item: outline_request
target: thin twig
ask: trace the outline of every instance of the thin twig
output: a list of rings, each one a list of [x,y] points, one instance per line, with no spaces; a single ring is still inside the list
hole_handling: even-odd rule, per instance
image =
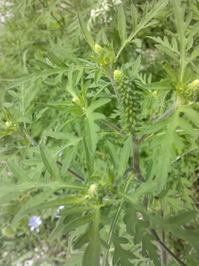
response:
[[[170,116],[177,107],[177,104],[174,104],[169,110],[158,119],[157,118],[156,123]]]
[[[75,8],[75,6],[74,6],[70,3],[66,1],[61,1],[62,3],[70,6],[71,7]]]
[[[100,119],[101,122],[109,126],[109,127],[114,129],[121,134],[125,136],[126,134],[121,131],[123,130],[119,128],[106,120],[102,119]]]
[[[73,171],[72,170],[68,168],[67,171],[69,172],[76,177],[83,181],[85,181],[85,179],[78,174]],[[63,164],[61,162],[57,161],[57,164],[61,166],[63,166]]]
[[[154,125],[158,122],[170,116],[177,107],[177,104],[174,104],[169,110],[158,119],[156,121],[154,124]],[[150,137],[151,133],[149,134],[143,134],[141,138],[137,140],[140,145],[145,142],[148,137]]]
[[[44,6],[42,7],[47,8],[49,6],[45,4],[40,0],[38,1]]]
[[[23,134],[20,134],[30,142],[32,146],[38,146],[38,145],[34,139],[29,136],[26,132],[23,132]],[[79,179],[83,181],[85,181],[85,179],[78,174],[74,172],[74,171],[69,168],[66,170],[71,173],[73,175]],[[57,161],[57,164],[61,166],[63,166],[63,164],[61,162]]]
[[[165,249],[162,249],[162,260],[163,264],[167,265],[167,254]],[[166,230],[162,229],[162,241],[165,245],[165,231]],[[164,212],[165,211],[161,210],[161,215],[163,219],[164,217]]]
[[[74,15],[76,14],[76,13],[66,8],[61,6],[62,5],[59,5],[57,6],[64,10]]]
[[[180,155],[176,157],[176,159],[171,162],[171,164],[175,162],[181,158],[182,157],[196,149],[198,149],[198,146],[194,147],[188,150]]]
[[[151,229],[150,231],[153,236],[154,236],[156,240],[162,247],[163,248],[172,256],[175,261],[176,259],[176,263],[177,261],[180,265],[184,266],[188,266],[188,265],[182,262],[169,248],[162,242],[154,229]]]
[[[50,12],[51,15],[55,20],[58,24],[59,25],[60,25],[60,29],[63,34],[63,26],[65,26],[61,24],[63,23],[60,23],[60,22],[53,13],[54,12]]]

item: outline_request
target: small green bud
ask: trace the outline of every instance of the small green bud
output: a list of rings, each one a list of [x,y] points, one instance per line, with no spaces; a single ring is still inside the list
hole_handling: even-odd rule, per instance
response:
[[[95,43],[94,50],[97,54],[101,54],[103,51],[103,49],[100,45],[96,44]]]
[[[114,77],[115,82],[118,82],[122,80],[123,78],[123,73],[121,71],[117,70],[115,70],[113,75]]]
[[[12,124],[12,122],[10,122],[6,121],[5,123],[6,127],[10,127]]]
[[[194,90],[199,89],[199,80],[197,79],[195,80],[187,86],[189,87],[189,88]]]
[[[75,97],[71,100],[75,103],[79,103],[79,99],[76,97]]]
[[[88,198],[96,198],[94,197],[98,196],[98,185],[97,184],[94,184],[90,185],[90,186],[88,190]]]

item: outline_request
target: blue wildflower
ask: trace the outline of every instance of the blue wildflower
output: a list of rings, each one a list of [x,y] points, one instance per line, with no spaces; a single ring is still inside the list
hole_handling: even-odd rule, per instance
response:
[[[34,231],[35,228],[38,233],[39,231],[40,230],[36,227],[38,227],[42,224],[42,220],[41,220],[40,216],[32,216],[29,220],[29,221],[28,225],[32,228],[29,229],[32,231]]]

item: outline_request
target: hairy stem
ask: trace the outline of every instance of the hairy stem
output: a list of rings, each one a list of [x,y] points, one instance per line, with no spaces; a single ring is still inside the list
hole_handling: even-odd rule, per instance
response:
[[[107,243],[107,247],[104,255],[103,260],[102,266],[106,266],[107,265],[108,257],[111,241],[112,235],[116,224],[119,216],[121,212],[122,208],[122,206],[123,202],[120,202],[118,206],[117,211],[111,225],[110,229],[106,243]],[[124,189],[124,192],[126,192],[130,183],[134,176],[134,174],[131,174],[129,177]]]
[[[177,107],[177,104],[174,104],[166,113],[165,111],[165,115],[164,113],[160,118],[156,120],[156,123],[170,116]]]

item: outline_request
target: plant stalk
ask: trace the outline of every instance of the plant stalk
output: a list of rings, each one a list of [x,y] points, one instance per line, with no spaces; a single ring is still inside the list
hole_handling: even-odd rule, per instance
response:
[[[103,261],[102,266],[107,266],[108,264],[107,265],[109,251],[111,242],[112,235],[116,224],[121,211],[123,202],[120,202],[118,206],[116,214],[112,222],[108,236],[107,241],[107,245],[108,247],[106,249],[105,254],[103,258]],[[130,183],[134,176],[134,174],[131,174],[129,177],[124,189],[124,192],[126,192]]]
[[[141,182],[145,182],[145,180],[141,173],[139,155],[139,146],[138,141],[136,138],[135,134],[132,135],[133,147],[133,168],[137,177]],[[180,265],[187,266],[187,265],[180,260],[164,243],[164,238],[162,242],[154,229],[151,229],[150,231],[162,248],[163,262],[164,263],[166,264],[167,259],[166,258],[166,252],[167,252],[172,256],[174,260],[178,262]],[[148,201],[148,197],[145,195],[144,197],[143,204],[145,208],[146,209],[147,209]],[[163,117],[162,119],[164,119]]]
[[[139,145],[137,140],[135,134],[132,134],[133,151],[133,168],[135,172],[137,179],[142,182],[145,182],[145,180],[141,173],[140,166],[139,149]]]
[[[178,264],[184,266],[188,266],[188,265],[182,262],[169,248],[162,242],[154,229],[151,229],[150,231],[153,236],[154,236],[156,240],[160,245],[161,247],[167,251]]]
[[[175,103],[169,110],[164,113],[161,117],[156,120],[155,124],[160,121],[167,118],[168,117],[172,114],[177,107],[178,105],[178,103]],[[144,143],[148,138],[151,138],[149,137],[154,135],[152,134],[143,134],[140,139],[137,140],[137,143],[140,145]]]

